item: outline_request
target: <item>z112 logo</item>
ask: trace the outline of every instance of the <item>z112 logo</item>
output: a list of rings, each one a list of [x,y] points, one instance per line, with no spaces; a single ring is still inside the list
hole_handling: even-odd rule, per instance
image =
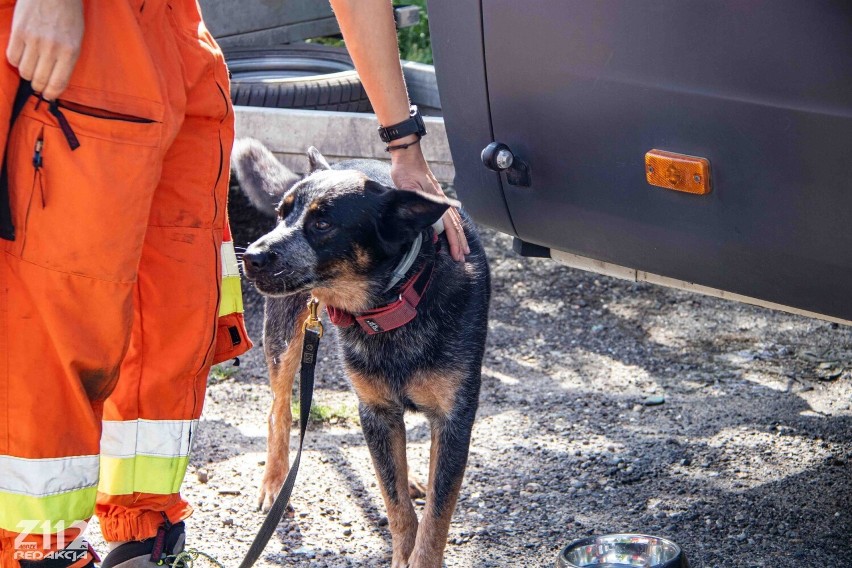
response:
[[[22,520],[17,525],[19,533],[14,542],[14,559],[35,562],[46,560],[60,560],[64,562],[72,563],[85,558],[89,547],[82,537],[87,526],[87,521],[76,521],[68,525],[63,520],[53,524],[48,520],[44,521],[32,520]],[[67,539],[73,539],[69,544]]]

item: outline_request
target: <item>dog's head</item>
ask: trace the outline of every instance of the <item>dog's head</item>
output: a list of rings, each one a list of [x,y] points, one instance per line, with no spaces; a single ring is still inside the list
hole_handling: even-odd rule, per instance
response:
[[[451,200],[418,192],[394,189],[372,179],[363,171],[330,166],[318,150],[312,147],[308,153],[312,172],[286,193],[278,206],[278,222],[276,228],[249,246],[243,257],[244,274],[263,293],[269,295],[286,295],[307,290],[326,295],[324,301],[353,313],[367,308],[376,285],[372,277],[380,267],[386,267],[405,253],[418,234],[437,221],[449,207],[458,204]]]

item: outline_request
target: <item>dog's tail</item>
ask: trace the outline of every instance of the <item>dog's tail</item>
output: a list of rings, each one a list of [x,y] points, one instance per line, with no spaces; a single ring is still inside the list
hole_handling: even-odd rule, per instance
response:
[[[231,159],[231,167],[244,193],[258,210],[270,216],[275,216],[277,207],[282,197],[301,178],[280,163],[270,150],[257,140],[250,138],[242,138],[235,141]]]

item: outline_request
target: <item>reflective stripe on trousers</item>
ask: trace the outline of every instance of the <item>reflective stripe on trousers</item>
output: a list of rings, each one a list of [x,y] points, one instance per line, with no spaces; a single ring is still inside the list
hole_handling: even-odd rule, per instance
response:
[[[197,428],[198,420],[138,420],[126,421],[104,421],[101,442],[100,478],[98,489],[101,493],[112,495],[131,495],[135,493],[143,493],[169,495],[178,492],[188,463],[193,435]]]
[[[228,225],[226,225],[223,241],[221,248],[222,270],[222,295],[219,308],[219,315],[223,316],[234,313],[243,313],[243,306],[240,279],[240,272],[233,242],[230,235],[230,230]]]
[[[17,532],[23,529],[22,521],[50,519],[53,525],[60,523],[69,526],[76,521],[89,518],[92,514],[98,481],[99,457],[95,455],[54,458],[31,459],[0,455],[0,529]]]

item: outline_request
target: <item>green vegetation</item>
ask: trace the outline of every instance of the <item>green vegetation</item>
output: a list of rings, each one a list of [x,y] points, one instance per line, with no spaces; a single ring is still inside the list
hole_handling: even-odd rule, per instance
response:
[[[353,405],[339,404],[335,406],[325,405],[320,403],[314,402],[311,407],[309,416],[310,422],[315,422],[335,424],[339,422],[349,422],[358,423],[358,412],[357,407]],[[294,422],[298,422],[300,414],[300,401],[294,400],[291,407]]]
[[[219,364],[212,367],[209,374],[209,383],[217,383],[231,378],[239,372],[240,368],[236,366],[223,364]]]
[[[407,28],[398,31],[401,59],[429,64],[433,64],[431,41],[429,31],[429,20],[426,8],[426,0],[394,0],[394,5],[418,5],[421,9],[421,16],[420,21],[417,25]],[[343,47],[344,43],[340,37],[321,37],[305,40],[310,43]]]
[[[421,15],[420,22],[416,25],[412,27],[403,29],[398,32],[400,50],[402,59],[414,61],[429,64],[433,64],[432,50],[429,29],[429,20],[426,8],[426,0],[395,0],[393,4],[412,4],[421,7]]]

